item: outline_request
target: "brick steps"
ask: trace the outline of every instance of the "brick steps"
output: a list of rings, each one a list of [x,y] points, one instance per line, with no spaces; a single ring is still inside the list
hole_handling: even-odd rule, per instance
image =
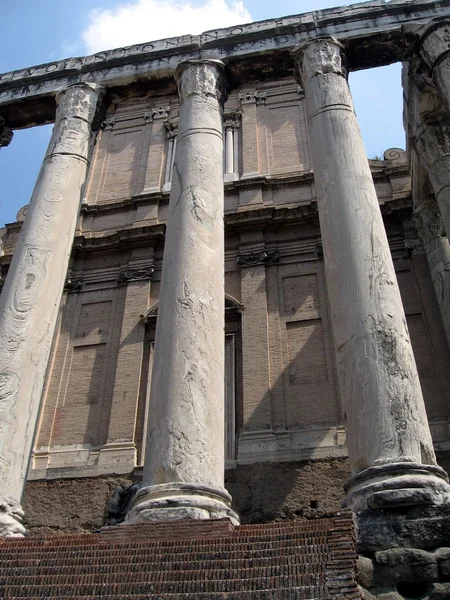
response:
[[[57,598],[71,600],[123,599],[132,600],[263,600],[352,600],[361,597],[355,581],[356,554],[354,548],[353,525],[349,515],[338,518],[234,528],[227,522],[210,523],[182,522],[111,528],[92,534],[6,541],[0,544],[0,599],[21,600],[52,600]]]
[[[17,552],[38,550],[43,551],[48,548],[56,549],[63,548],[69,543],[71,547],[94,548],[104,545],[110,547],[133,548],[143,546],[147,547],[184,548],[201,547],[205,546],[212,547],[224,547],[229,546],[240,547],[257,544],[287,544],[292,541],[297,544],[300,542],[305,545],[327,544],[327,535],[322,532],[316,535],[293,531],[288,533],[270,535],[270,531],[264,535],[252,536],[247,536],[232,534],[227,538],[198,539],[186,540],[171,539],[167,540],[138,540],[129,542],[106,540],[99,534],[91,534],[91,540],[73,542],[68,535],[60,539],[59,536],[55,542],[50,538],[37,542],[32,538],[23,539],[8,543],[8,551],[4,545],[0,545],[0,555],[5,552],[13,550]]]
[[[141,555],[139,562],[131,562],[124,557],[119,561],[102,562],[98,564],[87,563],[83,564],[65,564],[49,565],[37,560],[34,564],[27,564],[17,561],[15,565],[4,564],[0,565],[0,582],[6,577],[12,577],[19,572],[24,576],[64,574],[83,575],[88,575],[100,572],[105,574],[122,572],[139,573],[161,572],[167,574],[172,571],[218,571],[222,570],[245,571],[256,569],[262,570],[274,568],[274,561],[270,558],[249,558],[191,561],[177,562],[161,554],[155,562],[143,561]],[[283,556],[282,564],[275,564],[276,568],[284,568],[295,569],[299,573],[319,573],[323,570],[324,562],[319,560],[312,562],[305,562],[303,557],[297,553],[287,556]]]
[[[194,584],[190,582],[138,582],[107,584],[79,584],[75,587],[80,595],[90,595],[96,598],[111,595],[151,594],[157,597],[161,594],[193,594],[224,593],[265,590],[272,589],[298,587],[313,590],[325,589],[325,585],[316,585],[312,582],[296,582],[295,578],[264,578],[259,580],[217,581],[198,582]],[[32,597],[45,598],[73,598],[74,585],[38,585],[18,586],[14,585],[8,587],[2,594],[2,598]]]
[[[33,549],[26,553],[25,547],[21,552],[14,553],[14,558],[10,553],[7,558],[4,554],[0,554],[0,563],[2,564],[13,558],[29,560],[37,557],[43,560],[72,560],[75,556],[88,562],[94,559],[103,559],[123,556],[124,552],[128,554],[137,553],[141,556],[145,556],[146,560],[159,556],[179,557],[179,561],[185,561],[187,556],[192,560],[206,559],[213,560],[223,558],[257,557],[287,555],[295,553],[300,544],[296,545],[292,543],[283,545],[267,543],[263,545],[259,544],[251,545],[209,548],[205,547],[203,551],[196,549],[190,551],[188,546],[182,549],[172,548],[155,548],[142,546],[138,547],[109,549],[105,546],[86,551],[69,548],[56,550],[48,549]],[[305,557],[323,555],[327,548],[327,544],[311,546],[302,546],[302,553]]]
[[[121,571],[113,571],[105,572],[100,568],[94,573],[62,573],[46,574],[42,573],[26,574],[22,572],[10,575],[0,575],[0,585],[55,585],[59,583],[68,585],[79,584],[116,583],[119,573],[122,580],[137,582],[177,582],[181,581],[190,582],[201,582],[210,580],[219,581],[224,581],[232,579],[247,580],[261,579],[271,577],[295,577],[304,585],[315,585],[319,583],[325,583],[323,569],[311,572],[296,565],[272,565],[268,567],[243,569],[222,568],[209,570],[189,569],[190,565],[182,570],[169,570],[165,571],[145,569],[137,571],[130,571],[125,568]]]
[[[91,564],[75,565],[56,565],[50,566],[45,564],[5,566],[0,566],[0,583],[5,583],[5,578],[18,576],[27,577],[62,575],[92,575],[98,573],[107,575],[125,572],[130,573],[152,573],[157,572],[168,578],[170,572],[204,572],[211,573],[221,571],[232,571],[241,573],[259,570],[259,571],[279,569],[293,570],[297,573],[319,573],[323,571],[323,562],[305,563],[302,556],[297,554],[284,558],[282,565],[274,565],[272,559],[238,559],[232,560],[224,559],[216,561],[173,562],[164,557],[154,562],[143,562],[131,563],[125,559],[120,562],[95,565]]]
[[[288,588],[280,588],[269,590],[257,590],[237,592],[200,593],[150,594],[130,594],[96,595],[94,599],[101,598],[104,600],[315,600],[318,598],[328,598],[325,587],[292,587]],[[60,596],[14,596],[14,600],[46,600],[49,598],[57,598]],[[71,596],[69,600],[93,600],[93,595],[78,596]]]

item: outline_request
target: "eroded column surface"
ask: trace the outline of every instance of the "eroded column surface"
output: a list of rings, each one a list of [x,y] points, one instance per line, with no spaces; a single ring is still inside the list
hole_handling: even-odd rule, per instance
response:
[[[340,43],[331,38],[318,38],[297,48],[298,66],[304,89],[324,253],[327,286],[330,302],[339,383],[347,432],[349,453],[353,476],[348,485],[346,503],[356,511],[372,508],[443,502],[450,491],[445,472],[437,467],[418,376],[400,295],[377,197],[348,86],[344,50]]]
[[[55,127],[34,190],[24,224],[0,299],[0,535],[6,537],[23,535],[21,500],[24,487],[52,338],[54,331],[80,205],[82,188],[86,177],[92,135],[91,124],[96,112],[101,88],[95,84],[76,84],[58,94]]]
[[[414,205],[413,220],[426,254],[430,272],[437,298],[448,345],[450,349],[450,245],[444,229],[443,219],[435,198],[430,193],[429,184],[424,167],[420,163],[416,155],[412,153],[411,159],[413,188],[413,199]]]
[[[430,70],[431,75],[442,96],[442,98],[450,111],[450,20],[444,21],[441,20],[426,27],[418,29],[417,32],[421,37],[420,42],[419,54]],[[406,30],[415,28],[411,26]]]
[[[126,524],[149,520],[190,518],[201,519],[223,517],[238,518],[230,509],[230,497],[224,488],[224,286],[223,157],[222,109],[225,98],[225,82],[222,62],[213,60],[182,62],[177,72],[181,105],[175,154],[159,303],[143,481],[143,486],[136,495],[133,508],[128,514]]]

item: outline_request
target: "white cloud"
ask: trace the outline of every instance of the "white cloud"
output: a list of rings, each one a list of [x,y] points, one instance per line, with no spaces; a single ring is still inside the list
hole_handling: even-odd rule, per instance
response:
[[[89,53],[161,39],[189,34],[195,35],[211,29],[226,27],[251,21],[251,16],[241,0],[203,0],[201,4],[194,6],[190,3],[182,0],[136,0],[108,10],[93,10],[89,16],[89,23],[82,35],[86,50]]]

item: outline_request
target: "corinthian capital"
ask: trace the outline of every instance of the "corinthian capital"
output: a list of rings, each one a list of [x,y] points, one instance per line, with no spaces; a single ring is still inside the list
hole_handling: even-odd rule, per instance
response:
[[[429,120],[423,124],[421,128],[417,132],[414,146],[424,164],[430,169],[444,156],[450,154],[450,121],[446,119],[440,120],[439,116],[433,118],[430,116]]]
[[[425,26],[417,27],[416,31],[411,31],[415,25],[410,25],[410,32],[419,37],[420,41],[420,53],[421,57],[430,69],[432,70],[436,62],[442,60],[446,55],[450,55],[450,20],[442,21],[429,24]]]
[[[204,97],[211,96],[216,98],[222,103],[226,101],[227,82],[224,70],[224,62],[214,59],[206,59],[204,60],[191,60],[185,61],[179,64],[176,71],[176,76],[181,102],[194,95],[199,95]]]
[[[412,219],[421,240],[424,245],[434,239],[445,235],[444,229],[443,220],[436,202],[433,197],[429,197],[426,201],[422,202],[416,207],[415,207]]]
[[[343,45],[334,38],[330,37],[316,38],[305,42],[292,51],[297,63],[297,72],[301,84],[304,88],[306,82],[316,75],[336,74],[346,78],[348,73],[346,58]]]
[[[57,110],[57,118],[61,119],[74,117],[85,120],[90,123],[92,122],[96,113],[99,97],[104,93],[104,88],[97,83],[80,82],[69,86],[56,94]]]

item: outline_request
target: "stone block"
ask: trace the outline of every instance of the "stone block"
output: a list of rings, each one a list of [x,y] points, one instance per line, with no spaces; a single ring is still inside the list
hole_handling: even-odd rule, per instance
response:
[[[436,555],[423,550],[408,548],[392,548],[392,549],[375,553],[374,568],[374,579],[375,585],[390,585],[402,582],[433,582],[438,581],[438,567]]]
[[[450,583],[437,583],[432,586],[432,589],[429,595],[428,600],[448,600],[450,597]]]
[[[374,567],[371,559],[363,556],[359,556],[357,564],[357,577],[359,584],[365,588],[371,588],[373,585]]]
[[[437,559],[439,571],[439,580],[450,580],[450,548],[443,547],[435,550],[435,555]]]

